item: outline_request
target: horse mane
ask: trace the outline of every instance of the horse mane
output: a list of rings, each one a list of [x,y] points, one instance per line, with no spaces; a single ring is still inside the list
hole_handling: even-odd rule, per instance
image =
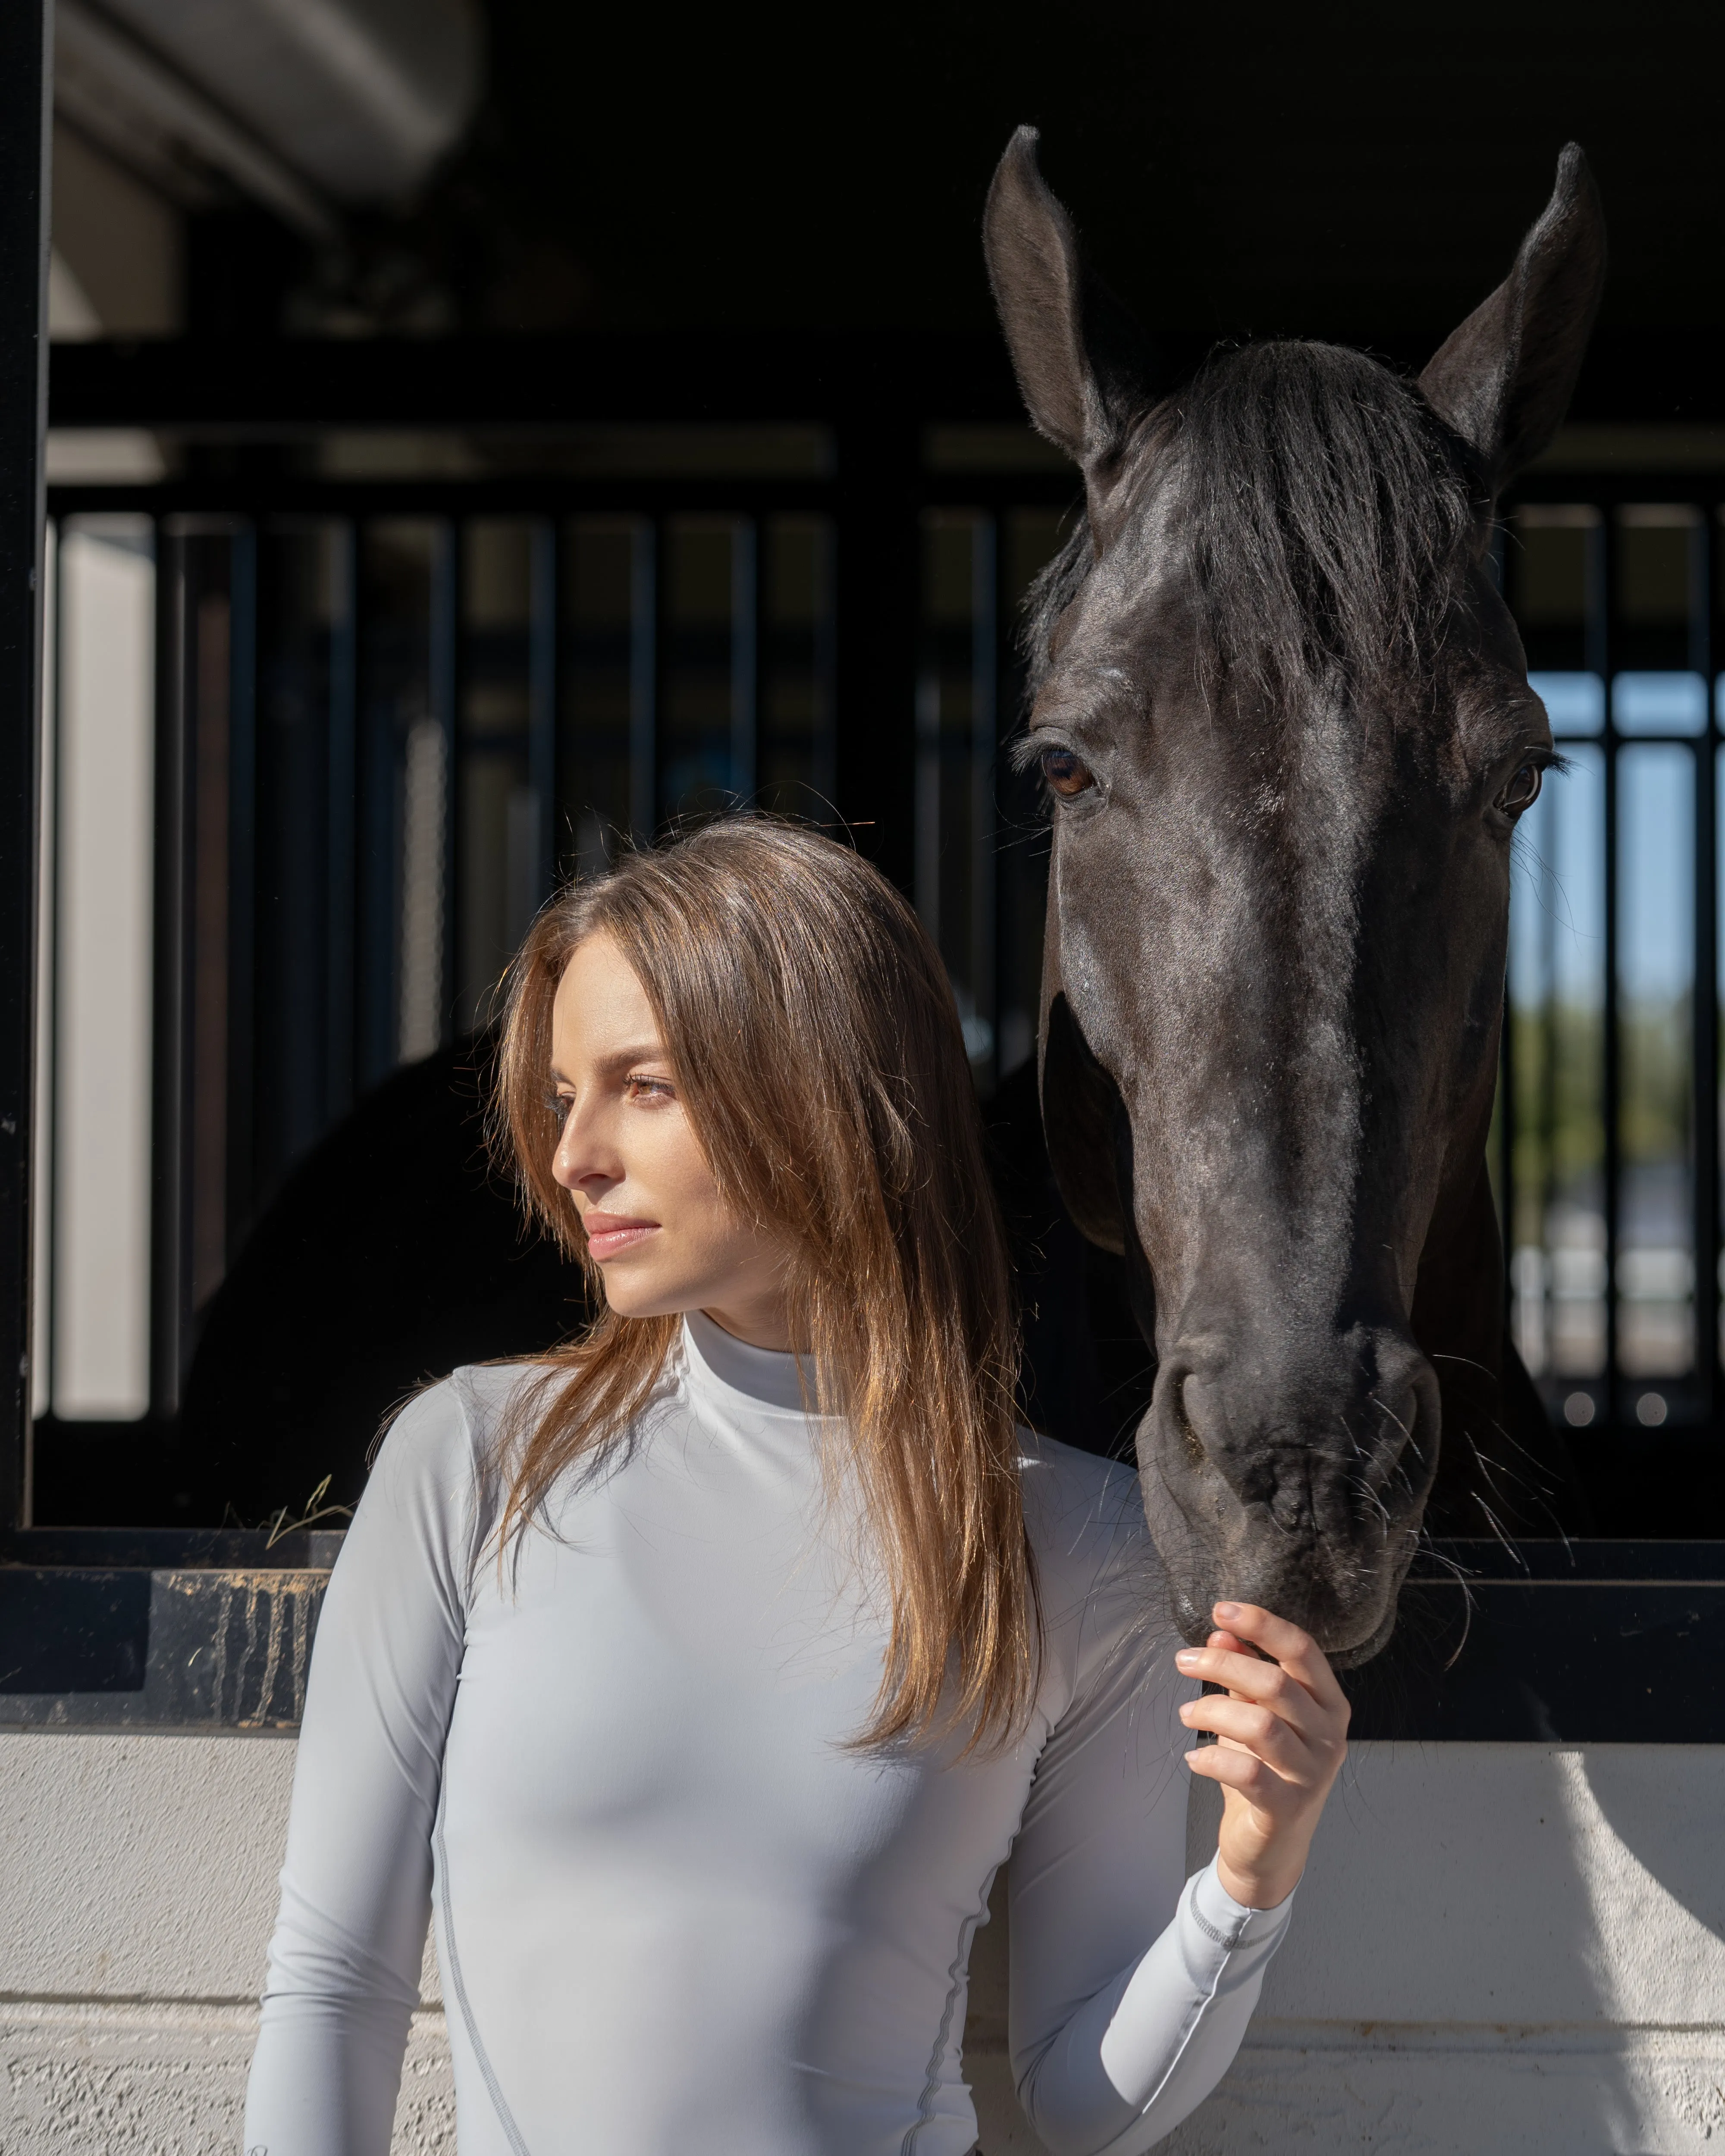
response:
[[[1336,690],[1363,696],[1431,672],[1446,610],[1476,537],[1480,486],[1464,446],[1413,387],[1362,352],[1316,342],[1278,340],[1213,355],[1187,387],[1149,413],[1130,456],[1178,455],[1185,530],[1191,535],[1204,670],[1281,701]],[[1048,645],[1055,622],[1082,585],[1093,558],[1087,515],[1032,585],[1025,603],[1024,645],[1033,696],[1049,670]]]

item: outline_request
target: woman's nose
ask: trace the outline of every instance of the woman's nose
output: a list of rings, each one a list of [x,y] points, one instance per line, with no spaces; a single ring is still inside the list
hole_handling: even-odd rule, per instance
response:
[[[562,1186],[572,1190],[595,1183],[616,1181],[618,1169],[601,1137],[577,1106],[571,1109],[560,1132],[553,1158],[553,1177]]]

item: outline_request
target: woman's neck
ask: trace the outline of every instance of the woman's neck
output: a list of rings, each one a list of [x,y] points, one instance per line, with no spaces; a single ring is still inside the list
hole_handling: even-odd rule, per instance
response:
[[[785,1298],[780,1294],[717,1306],[702,1306],[702,1315],[737,1339],[750,1346],[773,1352],[791,1353],[794,1347]]]

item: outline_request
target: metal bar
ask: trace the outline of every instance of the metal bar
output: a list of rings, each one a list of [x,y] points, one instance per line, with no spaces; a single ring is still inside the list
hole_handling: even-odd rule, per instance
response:
[[[1691,665],[1706,682],[1707,726],[1696,747],[1696,810],[1694,969],[1692,994],[1694,1381],[1697,1412],[1712,1427],[1719,1405],[1719,1142],[1718,1123],[1717,778],[1719,726],[1712,676],[1712,535],[1710,517],[1702,507],[1691,536],[1690,566]]]
[[[357,1086],[362,1092],[385,1079],[398,1065],[400,1034],[403,839],[402,783],[394,701],[383,692],[382,658],[367,580],[369,557],[367,531],[356,527],[359,828],[357,869]]]
[[[937,634],[928,619],[931,536],[926,511],[918,531],[919,547],[914,718],[913,844],[911,889],[916,908],[932,942],[945,955],[942,863],[945,774],[942,751],[944,685]]]
[[[1002,339],[994,332],[912,333],[843,331],[590,332],[576,337],[512,337],[503,350],[493,336],[334,341],[262,337],[172,341],[86,346],[55,352],[50,387],[54,426],[194,429],[206,439],[268,436],[285,440],[336,428],[568,430],[637,421],[651,426],[757,424],[810,427],[881,415],[919,429],[928,420],[1028,426]],[[818,469],[824,444],[817,436],[801,462]],[[1208,339],[1191,339],[1191,361],[1202,359]]]
[[[1555,1191],[1555,1145],[1558,1116],[1558,1032],[1557,959],[1558,899],[1553,865],[1548,852],[1539,865],[1540,889],[1539,929],[1542,950],[1538,1127],[1539,1131],[1538,1245],[1543,1256]],[[1556,1360],[1552,1352],[1556,1305],[1548,1261],[1542,1265],[1542,1316],[1549,1364]],[[1506,1144],[1512,1142],[1515,1127],[1512,1120],[1505,1134]]]
[[[1615,726],[1614,688],[1615,591],[1615,531],[1610,515],[1604,514],[1593,533],[1586,636],[1588,665],[1604,681],[1605,704],[1602,743],[1604,843],[1603,886],[1604,944],[1602,1027],[1603,1207],[1604,1218],[1604,1317],[1606,1354],[1604,1377],[1604,1420],[1614,1428],[1620,1425],[1622,1390],[1620,1379],[1618,1259],[1621,1171],[1621,1059],[1620,993],[1618,758],[1620,745]]]
[[[326,921],[326,1118],[331,1122],[347,1113],[353,1101],[356,1087],[355,1050],[357,823],[358,788],[357,757],[357,538],[351,521],[335,528],[331,571],[327,750],[327,883]]]
[[[638,844],[651,839],[658,824],[658,710],[661,677],[660,567],[663,539],[658,521],[644,521],[637,529],[632,550],[629,751],[629,813],[631,834]]]
[[[189,1170],[187,1055],[190,911],[187,903],[189,762],[187,740],[194,670],[188,650],[187,540],[159,524],[154,528],[157,568],[152,977],[152,1109],[150,1326],[151,1403],[157,1415],[172,1415],[178,1405],[182,1343],[191,1289],[187,1178]]]
[[[677,331],[592,332],[570,336],[326,339],[217,338],[59,346],[53,357],[52,411],[56,427],[197,428],[218,439],[268,433],[280,439],[333,428],[559,429],[618,424],[856,423],[1024,424],[1023,404],[997,332]],[[1604,326],[1594,331],[1571,419],[1628,421],[1679,411],[1691,424],[1725,418],[1717,331]],[[1212,336],[1158,330],[1157,345],[1171,382],[1203,361]],[[1372,346],[1393,364],[1415,373],[1430,355],[1428,338],[1380,330]]]
[[[52,1413],[57,1229],[56,1096],[60,1009],[58,955],[60,932],[57,898],[61,856],[59,830],[60,792],[59,719],[60,534],[51,526],[45,535],[44,564],[43,735],[39,800],[39,831],[35,1053],[33,1090],[34,1164],[32,1185],[33,1259],[30,1394],[31,1439],[24,1446],[22,1517],[27,1525],[34,1518],[35,1429],[42,1416]],[[151,551],[159,557],[159,536]]]
[[[815,626],[813,655],[815,704],[814,718],[814,733],[811,778],[819,814],[824,819],[837,814],[837,548],[834,525],[829,518],[821,520],[818,577],[815,597]]]
[[[970,973],[977,1017],[988,1029],[988,1047],[977,1074],[991,1091],[999,1070],[999,1010],[996,990],[998,824],[993,798],[1000,731],[998,634],[999,530],[995,518],[978,511],[972,524],[972,679],[969,792],[970,855]]]
[[[1020,689],[1013,635],[1016,594],[1009,588],[1009,553],[1000,518],[996,518],[993,566],[993,637],[996,690],[996,719],[990,786],[992,819],[991,875],[996,931],[993,958],[993,996],[995,1037],[993,1075],[997,1085],[1004,1072],[1004,1024],[1014,1006],[1015,983],[1011,969],[1013,950],[1021,928],[1016,880],[1018,867],[1013,844],[1012,775],[1006,764],[1005,747],[1016,729]]]
[[[26,1525],[30,1438],[28,1359],[31,1341],[31,1208],[41,712],[41,572],[44,536],[43,444],[47,393],[46,293],[49,214],[51,12],[38,0],[17,0],[0,13],[0,979],[6,986],[0,1004],[0,1529]]]
[[[1514,1003],[1509,983],[1506,981],[1500,1046],[1499,1109],[1497,1132],[1497,1173],[1501,1234],[1505,1251],[1504,1289],[1506,1314],[1513,1307],[1513,1265],[1517,1194],[1515,1178],[1516,1086],[1517,1075],[1514,1032]]]
[[[444,742],[442,950],[438,1038],[446,1044],[454,1034],[456,1002],[461,988],[458,971],[464,864],[459,824],[459,713],[465,526],[446,518],[439,524],[434,538],[429,598],[429,691],[431,716],[441,727]]]
[[[528,783],[535,808],[536,855],[534,877],[536,905],[549,896],[556,881],[556,819],[558,798],[557,748],[560,655],[560,526],[555,520],[536,521],[531,536],[528,691]]]
[[[844,507],[844,485],[833,480],[771,479],[530,477],[449,481],[408,479],[350,480],[290,475],[264,479],[241,473],[218,478],[195,476],[141,485],[119,482],[59,483],[48,490],[48,509],[54,516],[126,511],[159,515],[432,517],[447,512],[454,494],[472,516],[500,517],[562,514],[672,513],[761,517],[774,513],[830,513]],[[983,474],[957,489],[950,480],[911,469],[902,473],[905,494],[919,506],[963,512],[1041,506],[1066,509],[1073,501],[1073,482],[1063,475],[1045,472]]]
[[[231,1251],[250,1226],[255,1196],[255,1117],[257,1020],[257,850],[258,534],[249,522],[234,531],[229,551],[231,685],[229,693],[230,846],[227,1191],[228,1244]]]
[[[731,792],[742,803],[752,802],[757,783],[760,685],[762,644],[762,597],[758,524],[752,519],[739,519],[732,526],[731,733]]]

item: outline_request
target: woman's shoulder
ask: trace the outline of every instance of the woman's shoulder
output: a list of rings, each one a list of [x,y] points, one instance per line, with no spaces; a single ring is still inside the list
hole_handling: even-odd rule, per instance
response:
[[[493,1479],[501,1440],[508,1431],[511,1409],[522,1403],[528,1387],[547,1373],[544,1364],[526,1361],[459,1366],[441,1380],[428,1384],[408,1399],[387,1424],[370,1478],[370,1485],[467,1506],[478,1486]]]
[[[415,1549],[462,1594],[497,1517],[511,1409],[546,1366],[529,1362],[460,1366],[444,1378],[424,1387],[404,1403],[388,1424],[353,1524],[359,1540],[375,1550]]]
[[[1165,1578],[1148,1532],[1137,1474],[1127,1465],[1088,1455],[1050,1438],[1021,1431],[1021,1478],[1026,1522],[1037,1567],[1038,1593],[1049,1656],[1045,1677],[1054,1720],[1058,1720],[1076,1697],[1145,1682],[1173,1640],[1168,1622]]]
[[[1154,1563],[1137,1474],[1129,1466],[1080,1450],[1051,1437],[1022,1428],[1019,1432],[1021,1483],[1027,1527],[1040,1567],[1093,1573],[1122,1562]]]

